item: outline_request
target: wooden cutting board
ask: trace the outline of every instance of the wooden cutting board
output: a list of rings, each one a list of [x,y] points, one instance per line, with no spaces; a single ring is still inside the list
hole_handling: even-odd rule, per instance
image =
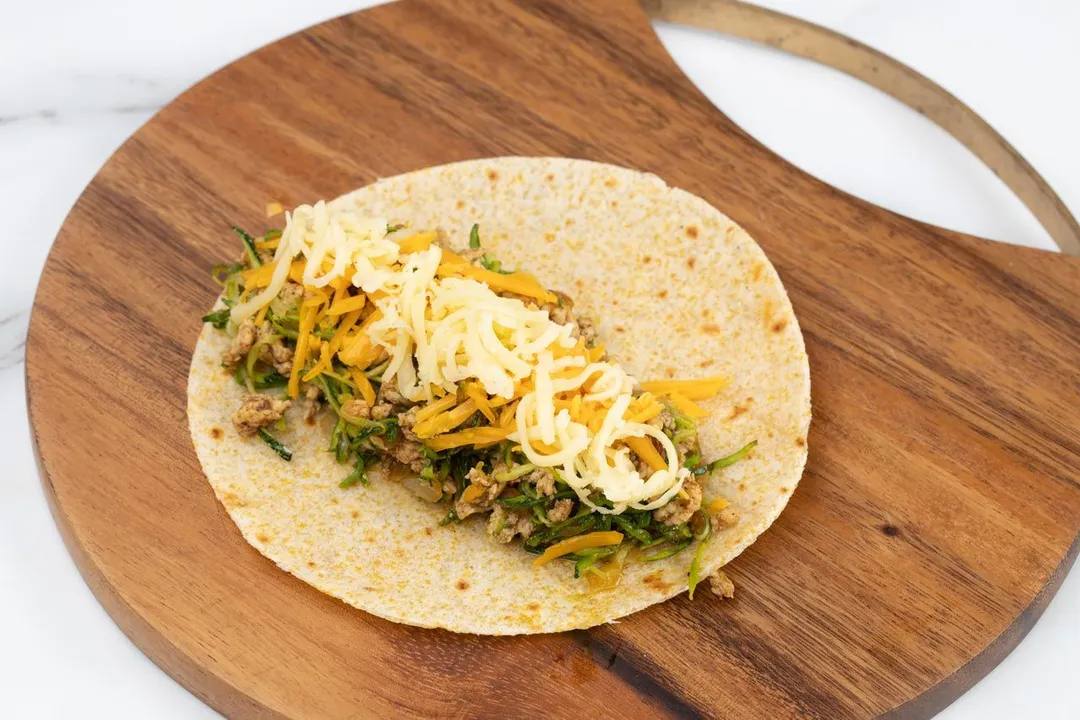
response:
[[[258,51],[206,79],[159,113],[114,155],[76,203],[49,257],[35,304],[27,349],[29,405],[41,472],[58,524],[87,582],[118,624],[155,662],[212,706],[231,716],[346,717],[789,717],[929,716],[993,668],[1035,622],[1076,556],[1080,508],[1080,259],[999,244],[909,220],[837,191],[776,157],[715,109],[679,71],[632,0],[405,1],[328,22]],[[245,544],[206,484],[189,442],[184,384],[201,314],[216,294],[207,268],[236,250],[229,223],[262,229],[267,199],[290,205],[338,194],[390,174],[461,159],[510,154],[583,157],[646,170],[707,199],[746,228],[769,253],[790,293],[806,337],[815,391],[810,460],[802,483],[783,517],[728,569],[739,587],[735,601],[677,598],[614,624],[583,632],[519,638],[476,637],[397,626],[351,609],[283,573]]]

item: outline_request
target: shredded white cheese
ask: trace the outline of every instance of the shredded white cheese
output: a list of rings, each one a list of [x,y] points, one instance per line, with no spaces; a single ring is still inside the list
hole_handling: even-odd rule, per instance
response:
[[[472,279],[436,277],[443,251],[435,244],[419,252],[403,254],[395,240],[386,237],[387,221],[329,207],[321,201],[313,206],[305,205],[286,215],[286,226],[274,258],[276,265],[269,286],[231,311],[234,323],[254,314],[280,292],[296,257],[304,257],[304,287],[319,288],[352,271],[352,284],[367,293],[386,293],[374,303],[383,316],[366,329],[372,345],[384,348],[390,357],[381,382],[395,382],[398,392],[414,402],[432,401],[436,386],[453,393],[462,380],[475,380],[490,396],[513,399],[517,384],[532,377],[534,389],[521,398],[515,414],[516,430],[509,439],[520,444],[529,461],[540,467],[558,469],[585,505],[602,513],[619,513],[629,507],[646,510],[662,506],[678,492],[690,472],[680,466],[674,445],[660,430],[646,424],[630,422],[623,417],[633,399],[635,380],[614,362],[586,362],[582,355],[553,356],[552,347],[574,348],[573,325],[553,322],[547,311],[528,307],[521,300],[499,296],[485,284]],[[597,433],[573,419],[567,409],[556,410],[556,393],[575,391],[592,382],[582,401],[612,403]],[[646,480],[636,468],[622,439],[647,436],[660,442],[667,467],[653,472]],[[599,489],[615,507],[596,506],[589,494]],[[570,377],[553,377],[574,368],[582,369]],[[537,441],[555,452],[545,453],[536,448]]]

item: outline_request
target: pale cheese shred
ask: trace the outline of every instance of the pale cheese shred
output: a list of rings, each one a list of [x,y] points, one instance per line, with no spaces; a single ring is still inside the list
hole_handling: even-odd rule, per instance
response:
[[[508,403],[525,387],[513,417],[515,431],[508,436],[536,466],[558,470],[584,504],[601,513],[618,513],[628,508],[647,510],[666,504],[679,491],[690,472],[680,466],[674,444],[657,428],[623,417],[632,403],[635,380],[618,365],[610,361],[589,362],[579,353],[573,325],[553,322],[547,311],[527,306],[520,299],[503,297],[479,280],[439,272],[445,257],[437,244],[414,243],[416,252],[407,252],[387,234],[387,221],[329,207],[322,201],[286,213],[286,226],[275,254],[273,273],[265,288],[230,311],[236,324],[255,314],[280,292],[297,257],[303,264],[302,282],[309,292],[324,288],[336,279],[351,274],[351,284],[372,296],[380,317],[363,328],[372,347],[383,348],[390,358],[381,382],[394,382],[399,392],[413,402],[432,402],[437,388],[451,394],[462,381],[478,382],[488,395]],[[624,438],[650,437],[659,442],[667,465],[645,478],[637,471]],[[556,408],[557,393],[579,394],[571,404],[579,412],[575,420],[568,408]],[[615,507],[599,507],[590,496],[598,489]],[[598,409],[604,413],[598,429],[585,423]],[[447,262],[461,263],[448,252]]]

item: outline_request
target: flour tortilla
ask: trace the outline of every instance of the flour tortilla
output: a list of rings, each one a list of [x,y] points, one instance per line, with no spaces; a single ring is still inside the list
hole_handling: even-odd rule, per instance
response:
[[[800,479],[806,459],[810,406],[809,369],[802,336],[780,279],[760,247],[736,224],[698,197],[669,186],[654,175],[582,160],[510,157],[461,162],[387,178],[337,199],[336,203],[415,228],[442,228],[456,247],[466,247],[471,226],[479,222],[482,243],[508,267],[528,270],[546,286],[570,294],[578,311],[593,318],[608,349],[638,380],[723,375],[733,379],[729,387],[705,404],[711,415],[700,424],[700,440],[707,460],[727,454],[756,438],[758,445],[749,457],[707,479],[704,498],[726,497],[740,518],[736,526],[716,532],[704,552],[704,572],[723,566],[753,542],[779,515]],[[206,325],[195,349],[189,382],[188,416],[196,452],[213,490],[247,541],[282,569],[346,603],[389,620],[419,626],[493,635],[551,632],[589,627],[625,616],[684,591],[695,546],[665,561],[628,565],[618,588],[590,595],[562,561],[534,569],[531,556],[515,544],[499,545],[484,535],[484,518],[471,518],[458,526],[438,527],[447,507],[428,504],[388,478],[342,491],[337,484],[349,472],[326,451],[330,425],[304,426],[300,403],[286,414],[290,429],[279,437],[295,453],[292,463],[282,462],[261,440],[240,438],[229,419],[245,393],[219,363],[229,338]],[[714,602],[706,592],[697,602]]]

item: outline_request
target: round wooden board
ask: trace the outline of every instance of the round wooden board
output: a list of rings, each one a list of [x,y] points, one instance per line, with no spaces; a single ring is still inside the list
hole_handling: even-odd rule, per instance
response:
[[[1080,260],[993,243],[905,219],[830,188],[771,154],[715,109],[685,78],[663,50],[640,8],[629,0],[402,1],[320,25],[252,54],[203,81],[156,116],[120,149],[84,192],[65,224],[45,268],[32,318],[27,354],[29,408],[43,478],[59,527],[91,588],[125,632],[160,666],[227,716],[345,717],[538,716],[923,717],[946,705],[995,665],[1035,622],[1075,557],[1080,519],[1080,309]],[[475,637],[398,626],[350,609],[282,572],[245,544],[203,478],[187,436],[185,378],[201,315],[216,293],[207,268],[235,250],[227,225],[265,226],[262,208],[269,198],[289,205],[342,193],[382,176],[460,159],[507,154],[579,156],[647,170],[706,199],[743,225],[768,252],[790,292],[807,339],[816,396],[810,460],[802,483],[782,518],[729,568],[740,589],[734,602],[678,598],[592,632],[512,638]]]

